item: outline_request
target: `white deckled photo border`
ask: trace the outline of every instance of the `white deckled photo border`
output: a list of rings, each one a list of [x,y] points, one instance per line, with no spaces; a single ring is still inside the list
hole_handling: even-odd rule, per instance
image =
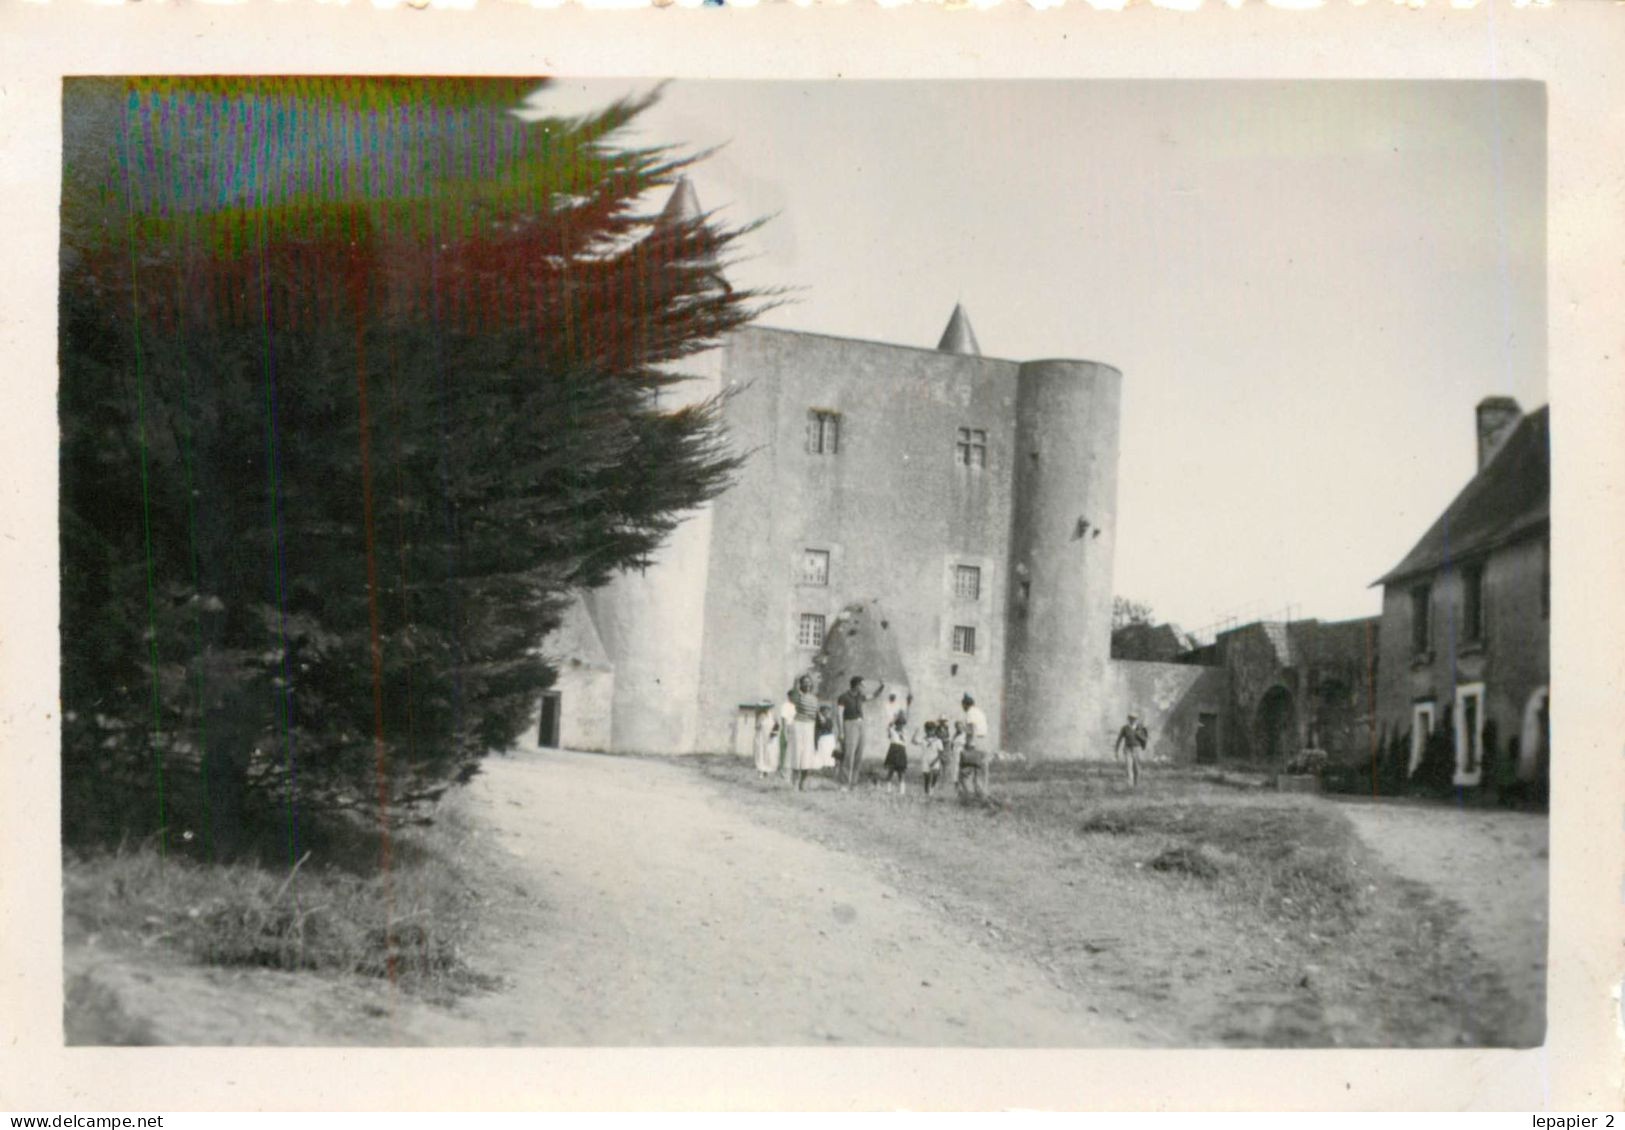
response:
[[[760,4],[605,12],[490,2],[468,11],[299,3],[101,5],[60,0],[0,8],[0,198],[6,201],[0,273],[0,348],[7,379],[0,445],[0,922],[0,1105],[16,1110],[451,1109],[1617,1109],[1625,1081],[1620,1002],[1625,774],[1625,602],[1618,579],[1625,552],[1625,388],[1619,320],[1625,280],[1625,11],[1608,1],[1328,4],[1293,13],[1288,3],[1143,3],[1005,4],[995,7]],[[1550,1028],[1542,1050],[1036,1051],[784,1049],[68,1049],[63,1046],[58,754],[55,345],[61,80],[65,74],[169,73],[549,74],[574,77],[1532,79],[1548,87],[1548,290],[1550,395],[1561,421],[1554,451],[1552,657],[1563,759],[1552,766]]]

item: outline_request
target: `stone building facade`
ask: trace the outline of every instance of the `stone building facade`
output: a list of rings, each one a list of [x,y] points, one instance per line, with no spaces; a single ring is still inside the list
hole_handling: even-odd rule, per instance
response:
[[[1408,749],[1410,773],[1419,770],[1431,746],[1452,758],[1450,783],[1464,787],[1545,781],[1548,753],[1550,565],[1548,409],[1523,414],[1514,400],[1491,397],[1477,406],[1478,468],[1474,476],[1405,558],[1382,578],[1383,603],[1378,692],[1379,723],[1385,743]]]

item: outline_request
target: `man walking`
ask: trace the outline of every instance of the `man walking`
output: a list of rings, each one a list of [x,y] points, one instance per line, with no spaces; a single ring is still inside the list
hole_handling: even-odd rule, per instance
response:
[[[864,744],[864,705],[868,700],[879,697],[886,685],[881,681],[873,695],[864,695],[862,676],[853,676],[850,681],[849,688],[838,697],[840,725],[840,739],[843,755],[841,774],[845,789],[858,783],[860,766]]]
[[[1127,717],[1127,722],[1120,730],[1116,740],[1115,747],[1118,756],[1126,758],[1128,778],[1131,788],[1136,786],[1139,773],[1139,757],[1148,744],[1148,731],[1135,713],[1130,712]]]

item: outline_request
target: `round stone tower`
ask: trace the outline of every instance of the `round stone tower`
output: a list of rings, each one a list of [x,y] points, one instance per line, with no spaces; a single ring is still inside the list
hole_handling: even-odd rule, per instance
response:
[[[709,505],[687,516],[644,568],[630,568],[584,598],[614,671],[609,748],[617,752],[689,753],[697,747],[699,691],[713,520]],[[719,352],[713,351],[685,359],[684,372],[690,379],[665,391],[664,403],[676,407],[708,397],[720,390]]]
[[[1005,749],[1043,757],[1079,757],[1095,755],[1110,738],[1110,720],[1104,717],[1112,605],[1121,373],[1111,366],[1087,361],[1046,360],[1022,364],[1017,379],[1013,493],[1002,745]]]
[[[713,520],[709,505],[687,516],[645,567],[625,570],[603,587],[584,597],[600,638],[614,668],[610,747],[618,752],[691,753],[697,744],[699,688]],[[722,350],[714,349],[685,359],[681,368],[687,380],[662,391],[661,407],[674,409],[712,397],[721,391]],[[686,177],[679,180],[657,223],[689,223],[702,217],[692,185]],[[712,285],[728,286],[718,270]]]

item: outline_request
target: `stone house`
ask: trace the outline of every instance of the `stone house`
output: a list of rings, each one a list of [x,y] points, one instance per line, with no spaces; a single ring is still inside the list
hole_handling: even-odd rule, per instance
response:
[[[1548,755],[1550,569],[1548,408],[1524,414],[1514,400],[1499,397],[1483,400],[1476,408],[1478,463],[1477,472],[1406,556],[1377,582],[1384,588],[1377,698],[1380,738],[1388,749],[1408,751],[1408,772],[1415,774],[1431,747],[1452,757],[1450,783],[1460,787],[1544,782]]]

